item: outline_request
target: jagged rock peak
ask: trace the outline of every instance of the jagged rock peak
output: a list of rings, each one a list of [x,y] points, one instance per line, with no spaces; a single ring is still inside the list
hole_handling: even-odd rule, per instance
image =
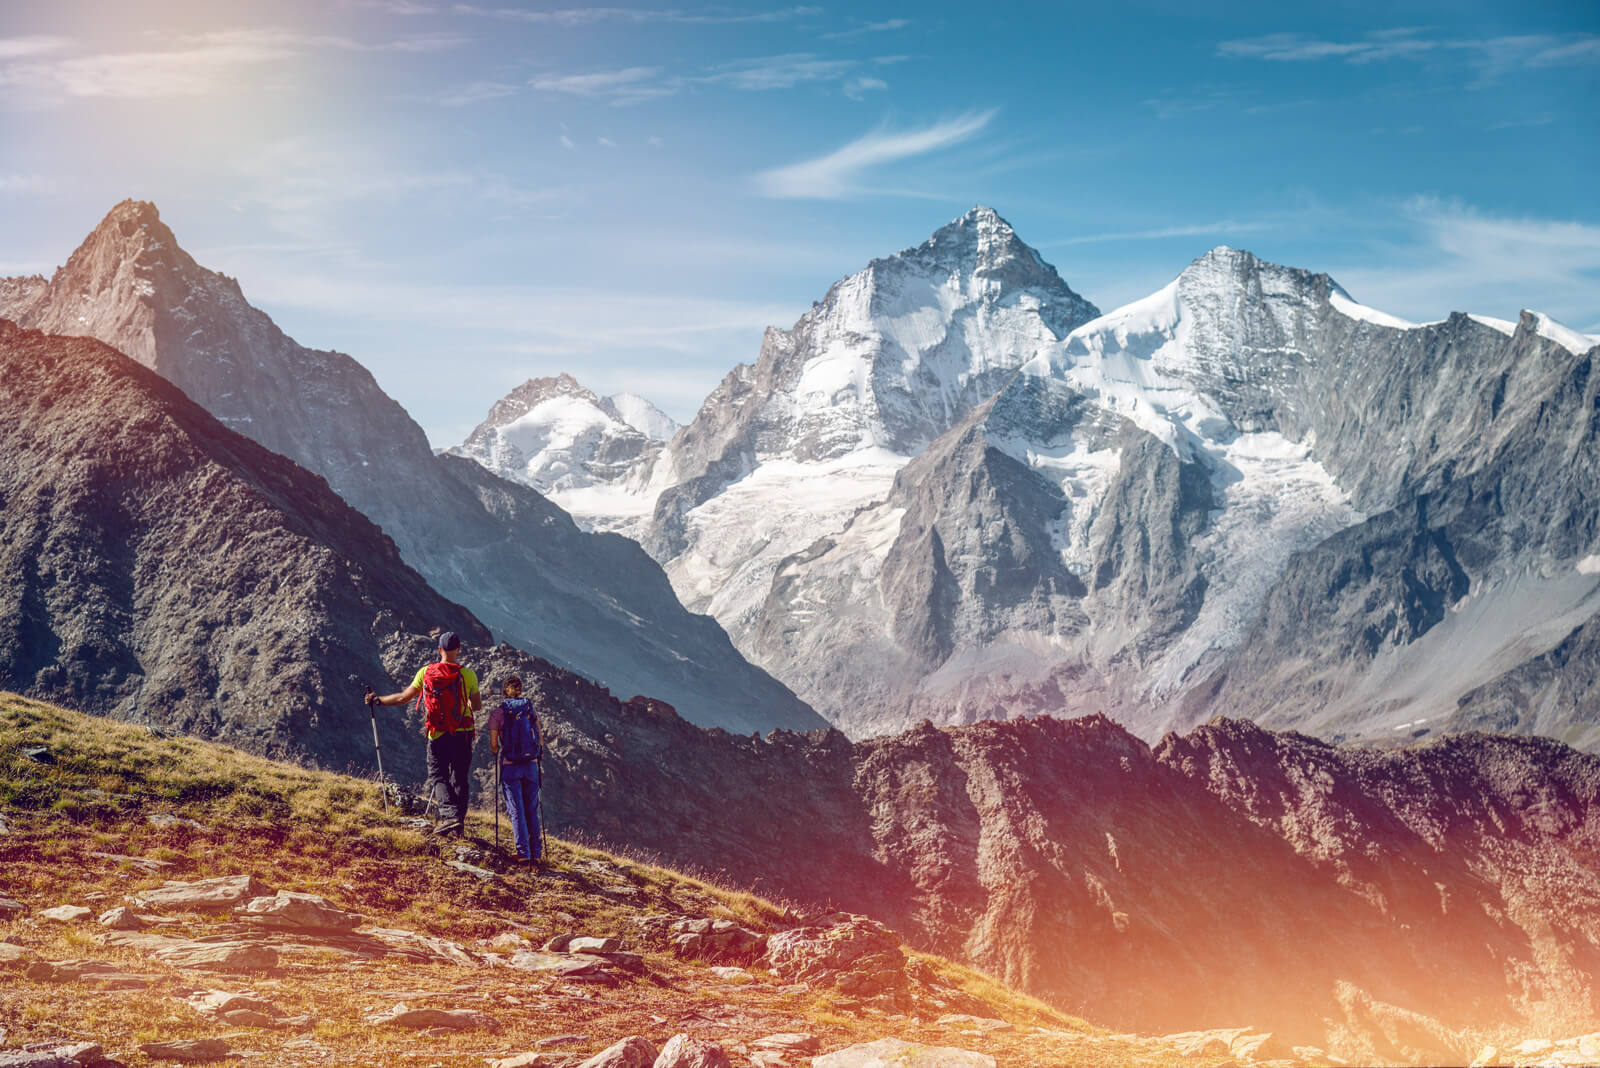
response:
[[[1186,291],[1243,284],[1267,294],[1289,292],[1307,296],[1337,293],[1349,299],[1349,294],[1327,274],[1282,265],[1264,260],[1246,250],[1219,245],[1194,260],[1179,276],[1179,287]]]
[[[1087,302],[1071,291],[1056,270],[1018,236],[1012,226],[993,209],[979,205],[935,231],[923,244],[872,263],[874,269],[897,263],[953,269],[980,279],[992,279],[1009,288],[1039,288],[1066,296],[1087,306]]]
[[[486,425],[499,426],[521,417],[541,402],[553,397],[573,396],[587,401],[598,406],[601,402],[599,397],[569,374],[564,372],[554,376],[537,377],[528,379],[494,404],[485,421]]]

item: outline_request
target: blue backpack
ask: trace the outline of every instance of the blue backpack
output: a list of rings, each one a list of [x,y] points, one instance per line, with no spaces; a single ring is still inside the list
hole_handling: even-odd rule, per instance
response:
[[[500,754],[503,762],[520,764],[538,760],[541,754],[536,717],[531,701],[525,698],[508,698],[502,702],[501,709],[502,716],[500,744]]]

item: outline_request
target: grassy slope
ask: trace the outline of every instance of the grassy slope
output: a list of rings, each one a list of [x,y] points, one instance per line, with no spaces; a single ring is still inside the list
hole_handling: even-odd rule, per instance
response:
[[[0,923],[0,933],[48,960],[93,957],[157,979],[149,990],[127,993],[39,983],[0,971],[0,1020],[10,1046],[67,1035],[99,1041],[132,1064],[144,1063],[137,1042],[225,1034],[237,1049],[258,1050],[268,1063],[389,1063],[416,1056],[434,1063],[469,1063],[530,1049],[543,1036],[576,1033],[590,1037],[565,1048],[592,1053],[631,1033],[659,1042],[684,1029],[731,1048],[776,1031],[805,1030],[823,1036],[825,1050],[889,1035],[983,1050],[1006,1064],[1061,1063],[1068,1047],[1072,1064],[1161,1064],[1179,1060],[1109,1035],[955,964],[918,954],[920,973],[939,977],[930,985],[917,984],[910,1007],[791,987],[758,968],[753,982],[730,984],[699,963],[683,962],[639,942],[633,919],[650,914],[729,917],[760,931],[781,927],[788,910],[754,896],[568,843],[552,841],[552,867],[541,875],[509,871],[486,885],[446,867],[424,835],[382,812],[372,783],[274,762],[189,737],[159,739],[145,730],[0,693],[0,887],[35,911],[66,902],[108,908],[128,894],[166,881],[249,872],[277,888],[318,893],[381,924],[442,937],[482,951],[473,941],[515,930],[536,944],[558,931],[617,935],[645,955],[649,974],[618,989],[597,991],[513,970],[351,959],[329,951],[286,955],[274,974],[240,979],[183,972],[131,950],[102,945],[97,924],[63,925],[25,917]],[[285,1047],[293,1033],[263,1030],[229,1031],[184,1006],[182,995],[205,986],[259,992],[288,1015],[317,1015],[316,1049]],[[475,1008],[500,1018],[504,1030],[434,1038],[363,1024],[362,1017],[403,1000],[414,1007]],[[1005,1018],[1016,1030],[982,1037],[954,1033],[931,1022],[949,1011]],[[158,875],[128,861],[91,856],[95,851],[167,862]],[[156,827],[146,817],[167,812],[204,825]],[[173,932],[198,935],[220,921],[193,918]],[[23,748],[47,745],[53,765],[26,759]],[[476,836],[492,837],[491,815],[474,813]]]

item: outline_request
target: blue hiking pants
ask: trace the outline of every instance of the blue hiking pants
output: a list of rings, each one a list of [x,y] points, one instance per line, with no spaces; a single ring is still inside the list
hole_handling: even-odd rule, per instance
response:
[[[540,783],[538,763],[532,761],[523,764],[501,763],[501,783],[504,802],[509,817],[518,857],[522,859],[542,859],[541,834],[538,811],[538,798]]]

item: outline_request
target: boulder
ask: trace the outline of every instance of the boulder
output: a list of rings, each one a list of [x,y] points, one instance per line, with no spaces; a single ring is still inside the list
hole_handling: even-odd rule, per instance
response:
[[[23,914],[26,910],[26,906],[11,897],[0,896],[0,919],[8,919]]]
[[[621,950],[622,945],[619,939],[612,937],[596,937],[582,936],[573,938],[568,943],[566,949],[567,953],[602,954],[614,953]]]
[[[61,922],[78,922],[93,915],[93,910],[84,906],[67,904],[44,910],[38,914],[41,918]]]
[[[141,908],[166,911],[220,912],[256,898],[273,895],[274,890],[249,875],[234,875],[189,882],[168,882],[159,888],[141,892],[134,897],[134,904]]]
[[[650,1041],[640,1036],[629,1036],[582,1062],[577,1068],[653,1068],[657,1061],[658,1051]]]
[[[146,926],[144,922],[136,913],[124,906],[117,906],[102,913],[98,918],[98,924],[116,930],[136,930]]]
[[[1592,1062],[1600,1063],[1600,1031],[1580,1036],[1576,1040],[1576,1047],[1580,1056],[1586,1060]]]
[[[813,1068],[997,1068],[995,1059],[986,1055],[957,1048],[928,1046],[893,1038],[884,1038],[873,1042],[854,1045],[813,1059]]]
[[[216,1038],[144,1043],[139,1046],[140,1051],[152,1059],[172,1060],[186,1062],[202,1062],[218,1060],[228,1056],[231,1048],[226,1041]]]
[[[779,932],[768,938],[765,958],[772,970],[787,982],[834,986],[844,993],[870,996],[905,986],[905,957],[898,938],[885,925],[863,916],[834,914],[825,925],[809,926]]]
[[[450,1031],[477,1030],[496,1031],[500,1026],[499,1021],[486,1014],[470,1010],[445,1010],[429,1008],[411,1009],[402,1002],[387,1012],[367,1017],[367,1022],[382,1026],[390,1026],[418,1030],[440,1028]]]
[[[319,895],[279,890],[276,895],[253,898],[235,914],[277,928],[324,931],[353,929],[363,922],[363,916],[338,908]]]
[[[578,936],[570,934],[560,934],[550,937],[541,947],[542,951],[548,953],[564,953],[568,951],[568,947],[572,940]]]
[[[693,1038],[684,1032],[673,1036],[661,1049],[652,1068],[732,1068],[730,1061],[720,1046],[715,1043]]]
[[[745,929],[727,919],[690,919],[675,923],[670,927],[672,952],[680,958],[714,960],[748,963],[760,957],[766,948],[767,937]]]

